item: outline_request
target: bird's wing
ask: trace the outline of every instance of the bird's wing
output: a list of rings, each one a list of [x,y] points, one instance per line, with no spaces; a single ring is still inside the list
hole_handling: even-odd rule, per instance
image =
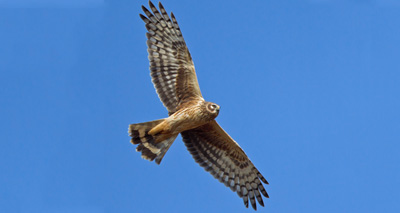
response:
[[[175,112],[180,103],[193,99],[202,98],[195,71],[194,65],[192,59],[174,15],[171,12],[171,20],[161,3],[159,3],[160,13],[154,5],[149,1],[151,12],[145,7],[141,6],[146,16],[140,14],[141,19],[143,20],[148,31],[146,34],[147,37],[148,55],[152,80],[160,99],[171,115]]]
[[[192,155],[196,162],[217,179],[228,187],[230,187],[232,191],[236,191],[239,197],[243,198],[244,203],[248,208],[248,202],[249,198],[254,209],[256,209],[255,198],[260,205],[264,206],[263,200],[259,192],[268,198],[269,197],[261,182],[268,184],[267,180],[263,177],[237,143],[220,127],[216,120],[194,129],[182,132],[183,140],[188,150]]]

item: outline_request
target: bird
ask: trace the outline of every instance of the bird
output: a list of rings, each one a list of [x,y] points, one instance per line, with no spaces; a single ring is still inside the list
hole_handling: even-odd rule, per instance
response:
[[[192,58],[173,12],[169,16],[163,5],[159,2],[159,9],[149,0],[149,9],[142,5],[142,9],[145,15],[140,14],[140,18],[144,21],[146,30],[148,57],[150,64],[150,73],[152,82],[161,101],[168,111],[168,118],[141,123],[130,124],[128,130],[132,144],[137,145],[136,151],[141,153],[142,158],[160,164],[163,158],[179,134],[182,136],[182,140],[195,161],[208,172],[243,199],[244,205],[248,208],[250,202],[254,210],[257,210],[256,199],[260,205],[264,206],[262,195],[266,198],[270,198],[263,185],[269,183],[257,169],[236,141],[231,138],[215,120],[220,111],[220,106],[214,103],[205,101],[200,90]]]

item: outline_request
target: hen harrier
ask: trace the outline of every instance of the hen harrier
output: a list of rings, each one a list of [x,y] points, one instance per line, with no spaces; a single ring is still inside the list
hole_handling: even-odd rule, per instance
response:
[[[267,198],[269,197],[261,181],[268,185],[267,180],[263,177],[240,147],[219,125],[214,119],[218,116],[220,108],[217,104],[205,101],[202,96],[198,83],[193,62],[175,17],[172,12],[170,18],[161,3],[159,3],[160,13],[150,0],[149,3],[151,13],[144,5],[142,8],[146,16],[140,14],[141,19],[143,20],[148,31],[146,34],[152,81],[161,100],[170,113],[168,118],[143,123],[131,124],[129,128],[131,143],[138,144],[136,150],[142,153],[143,158],[159,164],[180,132],[187,148],[197,163],[241,197],[247,208],[249,199],[252,206],[256,211],[256,198],[260,205],[264,206],[261,194]]]

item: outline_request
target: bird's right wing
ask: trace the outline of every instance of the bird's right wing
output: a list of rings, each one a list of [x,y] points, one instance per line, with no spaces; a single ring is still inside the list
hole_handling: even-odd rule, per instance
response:
[[[160,13],[150,0],[149,5],[152,13],[145,7],[141,6],[146,16],[140,14],[141,19],[146,23],[145,25],[148,31],[146,34],[147,37],[148,55],[152,80],[160,99],[171,115],[175,112],[180,103],[190,100],[202,98],[195,71],[194,65],[190,54],[182,35],[181,30],[172,12],[171,15],[171,20],[161,3],[159,3]]]

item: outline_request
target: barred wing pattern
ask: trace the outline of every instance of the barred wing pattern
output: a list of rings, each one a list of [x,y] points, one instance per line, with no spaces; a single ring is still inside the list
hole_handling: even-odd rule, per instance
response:
[[[171,15],[171,20],[161,3],[159,3],[161,14],[150,0],[149,5],[152,12],[143,6],[141,6],[146,16],[140,14],[141,19],[146,23],[145,26],[148,31],[146,34],[147,37],[148,55],[152,80],[160,99],[171,115],[175,112],[180,103],[188,99],[197,98],[202,98],[202,97],[195,72],[194,65],[178,24],[172,12]]]
[[[192,155],[196,162],[217,179],[228,187],[230,187],[232,191],[237,192],[238,196],[242,198],[246,207],[248,207],[248,202],[249,198],[253,208],[256,209],[255,198],[261,206],[264,206],[263,200],[260,191],[266,198],[270,198],[261,182],[268,184],[267,180],[263,177],[237,143],[220,127],[218,123],[215,120],[207,124],[191,130],[185,131],[181,133],[184,142],[188,150]]]

